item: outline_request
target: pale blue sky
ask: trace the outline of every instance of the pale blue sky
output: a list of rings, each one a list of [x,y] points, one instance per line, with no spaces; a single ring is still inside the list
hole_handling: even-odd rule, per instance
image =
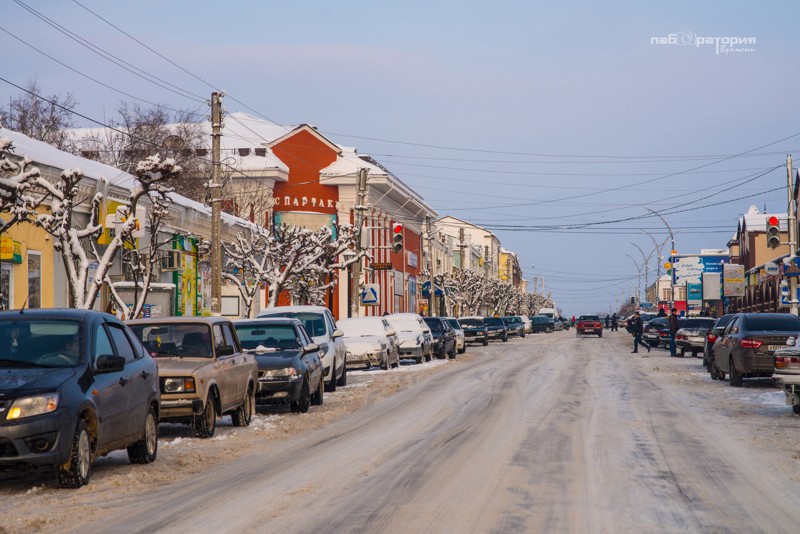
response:
[[[779,170],[726,192],[726,183],[783,164],[787,151],[800,155],[800,136],[758,151],[760,155],[726,160],[657,158],[644,162],[607,156],[692,156],[737,154],[800,132],[796,102],[798,90],[796,3],[792,2],[430,2],[190,2],[81,0],[81,3],[192,72],[279,123],[313,123],[337,141],[373,155],[421,193],[439,211],[482,224],[549,225],[619,219],[648,213],[638,204],[667,212],[752,195],[757,196],[704,209],[664,215],[676,231],[679,253],[723,247],[735,230],[737,217],[752,203],[776,212],[785,211],[785,192],[760,193],[785,184],[785,175]],[[527,278],[542,274],[566,314],[606,310],[628,287],[636,268],[624,254],[639,255],[630,240],[649,252],[653,243],[637,229],[645,228],[661,239],[667,235],[658,219],[647,219],[608,226],[632,228],[599,234],[495,230],[505,246],[518,252]],[[0,26],[83,72],[146,99],[175,107],[202,107],[198,103],[138,79],[77,45],[11,0],[3,0]],[[22,86],[35,75],[46,94],[71,91],[80,103],[78,111],[98,119],[111,115],[124,97],[77,76],[1,32],[2,76]],[[168,64],[71,2],[24,0],[26,4],[98,46],[205,100],[210,88]],[[650,39],[685,30],[707,37],[756,37],[755,51],[717,55],[713,46],[650,45]],[[375,139],[494,151],[561,155],[548,157],[434,149],[382,142]],[[0,81],[0,100],[6,101],[18,91]],[[700,173],[663,176],[713,162]],[[228,98],[226,105],[230,111],[246,111]]]

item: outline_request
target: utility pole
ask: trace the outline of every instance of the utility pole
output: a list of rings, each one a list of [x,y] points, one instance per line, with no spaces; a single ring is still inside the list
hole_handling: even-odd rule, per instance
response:
[[[465,261],[465,246],[466,248],[465,239],[465,231],[462,226],[459,230],[459,249],[460,267],[462,270],[466,270]]]
[[[429,301],[429,314],[432,318],[437,316],[435,302],[435,274],[433,270],[435,263],[433,259],[433,243],[432,221],[430,215],[426,215],[426,227],[428,256],[429,288],[429,292],[430,296]]]
[[[789,248],[789,261],[793,263],[797,252],[796,207],[793,197],[794,192],[793,181],[793,164],[792,155],[787,155],[787,174],[788,196],[788,226]],[[798,314],[797,283],[797,277],[789,277],[789,292],[790,314],[797,316]]]
[[[364,211],[368,208],[365,204],[367,188],[367,169],[361,167],[358,172],[357,193],[357,200],[354,209],[354,217],[355,227],[358,231],[358,237],[355,244],[355,248],[358,260],[352,266],[351,297],[351,310],[350,317],[358,317],[359,313],[361,266],[362,260],[361,256],[362,248],[362,233],[363,229]]]
[[[221,103],[224,93],[212,92],[211,101],[212,143],[212,172],[210,190],[211,188],[212,219],[210,256],[211,255],[212,314],[220,316],[221,310],[222,249],[221,244],[221,187],[220,170],[221,150],[220,146],[222,125],[222,107]]]

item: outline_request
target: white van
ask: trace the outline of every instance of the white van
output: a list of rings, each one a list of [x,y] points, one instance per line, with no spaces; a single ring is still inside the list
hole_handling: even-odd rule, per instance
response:
[[[556,310],[553,308],[540,308],[538,312],[538,315],[543,315],[547,316],[552,319],[556,316]]]

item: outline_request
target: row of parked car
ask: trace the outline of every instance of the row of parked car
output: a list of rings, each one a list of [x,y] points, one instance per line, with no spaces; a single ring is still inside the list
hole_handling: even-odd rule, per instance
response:
[[[713,380],[729,380],[731,386],[742,387],[744,379],[775,377],[785,392],[787,406],[792,404],[794,413],[800,414],[800,318],[791,314],[773,313],[737,313],[724,315],[719,318],[695,317],[683,317],[678,319],[680,329],[675,334],[675,343],[681,357],[688,353],[694,356],[702,355],[704,366]],[[645,324],[643,338],[653,346],[670,344],[670,333],[664,317],[655,317]]]
[[[524,337],[534,324],[525,317],[468,317],[459,319],[400,314],[343,319],[337,323],[328,308],[311,306],[269,308],[254,319],[233,321],[220,317],[181,317],[138,319],[123,323],[112,315],[86,310],[47,309],[0,312],[0,469],[27,470],[54,466],[60,487],[76,488],[88,483],[94,458],[125,448],[132,463],[151,463],[157,458],[158,425],[165,422],[190,424],[193,435],[204,439],[214,435],[218,418],[229,414],[235,426],[249,426],[258,404],[286,404],[293,412],[306,413],[312,405],[322,405],[325,393],[347,385],[347,370],[354,367],[397,368],[401,358],[411,358],[418,363],[435,358],[454,358],[465,351],[468,343],[488,344],[491,339],[506,341],[513,335]]]

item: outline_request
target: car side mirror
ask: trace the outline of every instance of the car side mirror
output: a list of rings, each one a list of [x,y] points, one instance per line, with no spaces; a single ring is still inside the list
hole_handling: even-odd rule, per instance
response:
[[[236,351],[232,345],[223,345],[218,347],[216,351],[217,357],[221,357],[233,355]]]
[[[320,348],[318,344],[314,343],[309,344],[303,347],[303,354],[306,354],[315,352],[319,352]]]
[[[125,359],[124,357],[111,354],[104,354],[97,357],[95,367],[95,374],[104,374],[118,372],[122,371],[125,366]]]
[[[344,336],[344,334],[342,330],[337,328],[337,329],[334,330],[331,337],[334,339],[339,338]]]
[[[392,329],[390,329],[386,331],[386,335],[389,336],[396,336],[397,334],[396,330]]]
[[[795,345],[796,339],[793,337],[788,337],[785,343],[787,346],[791,346]]]
[[[730,333],[733,334],[738,334],[739,332],[739,328],[737,327],[733,327],[735,328],[732,328]]]

